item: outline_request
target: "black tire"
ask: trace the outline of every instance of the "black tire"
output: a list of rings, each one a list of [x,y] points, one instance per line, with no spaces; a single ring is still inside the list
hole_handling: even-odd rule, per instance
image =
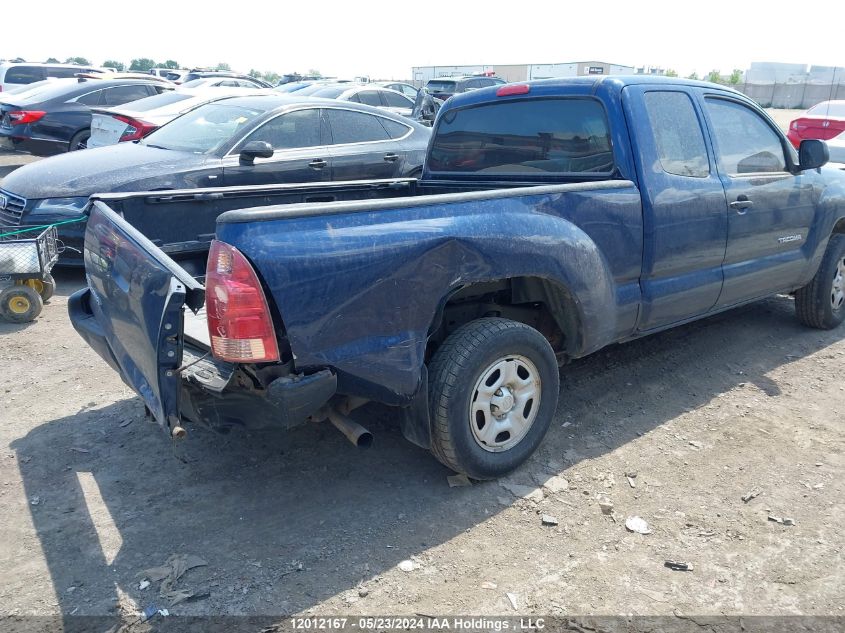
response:
[[[34,321],[41,312],[43,307],[43,302],[40,295],[32,287],[15,285],[7,288],[0,292],[0,316],[13,323],[22,323]]]
[[[85,149],[87,148],[87,142],[90,137],[90,129],[84,129],[74,135],[69,144],[68,151],[70,152]]]
[[[463,325],[447,338],[434,355],[429,365],[429,400],[432,428],[432,452],[437,459],[449,468],[479,480],[497,478],[517,468],[536,450],[548,429],[557,406],[559,387],[559,370],[553,349],[544,336],[530,326],[502,318],[482,318]],[[497,362],[515,356],[520,356],[529,360],[537,371],[539,379],[539,406],[524,436],[509,448],[496,452],[483,448],[470,424],[479,423],[471,418],[470,406],[480,392],[475,390],[476,385]]]
[[[805,325],[814,328],[828,330],[839,326],[845,319],[845,302],[839,302],[838,307],[834,305],[833,298],[837,276],[841,274],[840,264],[845,263],[845,234],[833,234],[830,239],[821,263],[813,279],[805,286],[796,291],[795,296],[796,313],[800,322]]]

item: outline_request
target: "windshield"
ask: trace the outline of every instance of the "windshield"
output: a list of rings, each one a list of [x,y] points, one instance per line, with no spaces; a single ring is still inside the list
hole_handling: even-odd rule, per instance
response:
[[[335,99],[348,89],[345,87],[325,87],[311,93],[310,96],[322,98]]]
[[[827,102],[823,102],[809,109],[806,114],[815,116],[834,117],[841,117],[845,118],[845,101],[829,101]]]
[[[262,114],[263,110],[230,104],[211,103],[197,108],[163,126],[145,138],[141,143],[165,149],[202,154],[212,153],[228,142],[234,135]]]
[[[133,112],[147,112],[180,102],[192,98],[193,95],[173,91],[169,91],[160,94],[140,99],[126,105],[126,109]]]
[[[456,83],[455,81],[438,80],[432,80],[427,83],[426,87],[429,92],[436,93],[452,93],[455,91]]]

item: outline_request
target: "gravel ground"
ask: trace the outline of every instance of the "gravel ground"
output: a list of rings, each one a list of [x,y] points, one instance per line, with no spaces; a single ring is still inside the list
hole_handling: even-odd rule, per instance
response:
[[[84,283],[80,272],[59,272],[59,291],[34,324],[0,324],[0,521],[0,615],[101,615],[130,622],[147,605],[168,606],[157,580],[144,587],[145,569],[162,565],[173,555],[198,556],[207,564],[187,571],[174,585],[195,597],[170,608],[172,614],[499,614],[518,613],[843,615],[845,580],[842,565],[845,488],[843,451],[845,328],[822,333],[798,325],[790,297],[777,297],[661,334],[607,349],[563,368],[560,405],[546,442],[526,465],[504,481],[449,488],[446,470],[427,453],[402,440],[390,409],[368,406],[353,415],[376,435],[372,450],[356,450],[329,424],[312,425],[290,433],[215,435],[190,426],[188,439],[175,445],[143,417],[141,402],[73,331],[66,316],[66,296]],[[648,522],[649,535],[626,530],[626,519],[637,516]],[[668,560],[688,562],[693,571],[673,571],[663,564]]]

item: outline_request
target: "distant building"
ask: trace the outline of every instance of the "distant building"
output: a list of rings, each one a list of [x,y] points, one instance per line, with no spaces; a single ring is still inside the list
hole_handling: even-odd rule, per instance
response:
[[[412,79],[417,85],[422,85],[434,78],[443,77],[487,74],[499,77],[509,82],[565,77],[600,75],[634,74],[634,67],[595,61],[544,64],[482,65],[430,66],[412,67]]]

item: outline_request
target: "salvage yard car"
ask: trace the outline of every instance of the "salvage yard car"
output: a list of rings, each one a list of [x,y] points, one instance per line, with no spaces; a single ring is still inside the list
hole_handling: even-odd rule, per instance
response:
[[[122,106],[106,108],[92,108],[91,135],[87,143],[87,149],[116,144],[120,142],[130,142],[139,140],[170,121],[202,105],[234,96],[243,96],[260,94],[263,89],[218,87],[202,89],[180,89],[141,99]]]
[[[72,325],[142,398],[151,415],[176,438],[185,434],[183,419],[222,430],[240,426],[289,426],[328,419],[361,443],[369,434],[347,416],[368,400],[394,406],[403,434],[452,469],[479,480],[503,475],[525,461],[545,436],[558,402],[559,366],[614,343],[650,334],[778,293],[794,293],[798,319],[807,326],[830,330],[845,320],[845,173],[828,168],[825,142],[805,139],[797,150],[759,107],[736,91],[708,83],[646,76],[560,79],[499,86],[452,97],[439,112],[421,180],[360,183],[393,198],[342,201],[341,186],[326,183],[311,204],[278,204],[296,188],[256,191],[242,188],[179,192],[167,198],[145,193],[93,197],[85,237],[86,287],[69,298]],[[203,285],[125,221],[113,208],[187,217],[227,199],[231,209],[218,217]]]
[[[85,149],[90,133],[91,117],[91,107],[101,105],[112,106],[124,104],[172,89],[151,77],[140,79],[130,79],[57,80],[36,90],[18,93],[6,96],[0,95],[0,147],[24,151],[45,156]]]
[[[0,182],[0,195],[12,202],[0,210],[0,226],[26,227],[79,218],[91,193],[110,191],[167,190],[218,185],[249,185],[378,179],[419,175],[431,130],[404,117],[358,104],[281,95],[270,91],[262,96],[232,97],[202,105],[152,132],[137,143],[123,143],[55,157],[18,168]],[[60,225],[59,238],[81,254],[84,223]],[[196,237],[214,232],[214,219],[207,223],[187,223]],[[60,264],[82,264],[81,257],[69,249],[62,257]]]

